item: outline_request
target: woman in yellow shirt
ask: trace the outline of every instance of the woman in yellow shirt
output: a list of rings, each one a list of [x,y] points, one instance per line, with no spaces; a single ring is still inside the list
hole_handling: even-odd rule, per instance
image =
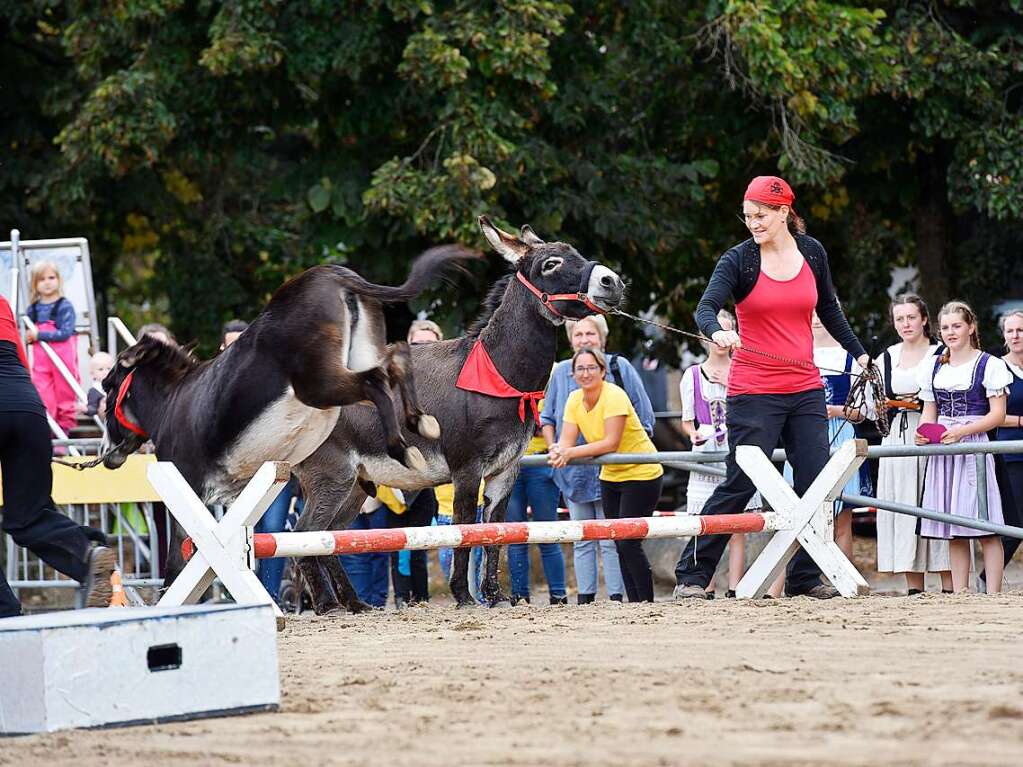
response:
[[[600,350],[586,348],[579,351],[572,358],[572,373],[580,388],[570,395],[565,406],[562,431],[558,444],[551,447],[549,462],[554,468],[562,468],[573,459],[599,456],[610,453],[655,453],[656,449],[641,424],[628,396],[622,388],[604,380],[607,367],[606,359]],[[663,469],[659,463],[603,465],[600,474],[603,509],[606,519],[651,516],[660,495]],[[633,581],[639,601],[654,601],[651,569],[640,540],[624,540],[615,542],[622,565]],[[580,431],[587,444],[576,445]]]

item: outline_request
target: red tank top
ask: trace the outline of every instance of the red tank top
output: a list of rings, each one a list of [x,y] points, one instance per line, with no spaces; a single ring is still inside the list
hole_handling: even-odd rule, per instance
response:
[[[804,361],[806,365],[795,365],[741,349],[735,353],[729,375],[728,394],[787,394],[823,388],[820,374],[813,361],[813,343],[811,320],[818,296],[815,279],[809,264],[805,262],[795,278],[785,281],[771,279],[762,270],[753,289],[736,307],[740,336],[744,346],[790,359]]]

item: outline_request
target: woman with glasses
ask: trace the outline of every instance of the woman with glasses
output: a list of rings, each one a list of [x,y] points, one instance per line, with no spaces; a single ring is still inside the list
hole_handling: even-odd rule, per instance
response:
[[[642,425],[628,396],[622,388],[605,380],[607,361],[600,350],[584,348],[573,355],[571,368],[579,389],[571,393],[565,405],[562,430],[558,443],[550,447],[549,463],[556,468],[564,468],[572,459],[594,457],[611,453],[655,453],[656,449]],[[659,463],[605,465],[600,468],[600,482],[603,511],[607,519],[650,516],[660,496],[663,469]],[[639,539],[615,541],[622,568],[628,575],[635,590],[635,599],[630,593],[630,601],[654,601],[651,567]],[[576,444],[580,433],[586,440],[586,444]]]
[[[802,496],[829,460],[828,432],[823,381],[814,361],[811,319],[815,309],[827,331],[865,368],[872,363],[845,318],[835,296],[827,253],[819,241],[805,234],[805,224],[793,210],[795,195],[786,181],[772,175],[752,179],[743,197],[743,218],[751,237],[722,254],[697,309],[697,322],[703,334],[717,344],[734,351],[728,383],[727,416],[729,447],[725,478],[704,505],[703,514],[741,513],[755,492],[755,486],[734,460],[737,445],[754,445],[769,456],[781,438],[793,467],[796,493]],[[675,599],[707,598],[706,590],[727,543],[727,535],[698,536],[689,540],[676,569]],[[824,599],[839,595],[837,590],[822,583],[820,569],[802,549],[790,561],[785,585],[788,596],[801,595]],[[716,316],[728,299],[734,300],[740,333],[723,329]]]
[[[627,573],[623,573],[614,540],[580,541],[573,543],[573,564],[579,604],[594,603],[599,583],[598,551],[608,598],[620,602],[627,593],[631,601],[637,598]],[[598,466],[584,465],[571,465],[553,472],[553,478],[561,492],[573,521],[604,519]],[[541,420],[543,437],[547,449],[556,444],[561,434],[564,412],[568,397],[580,387],[573,374],[571,358],[556,364],[547,388]],[[610,353],[605,356],[608,368],[604,378],[625,391],[646,433],[652,437],[654,428],[653,408],[639,375],[626,358]],[[566,323],[566,332],[574,353],[585,348],[605,349],[610,331],[604,316],[594,315]]]

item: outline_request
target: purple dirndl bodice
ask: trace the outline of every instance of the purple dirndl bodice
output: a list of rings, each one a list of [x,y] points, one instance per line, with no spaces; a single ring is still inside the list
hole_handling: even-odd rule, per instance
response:
[[[931,377],[932,385],[939,416],[947,418],[960,418],[968,416],[985,416],[989,411],[989,404],[983,380],[990,354],[982,353],[974,367],[970,388],[964,391],[949,391],[934,387],[934,380],[942,363],[940,357],[936,357]]]

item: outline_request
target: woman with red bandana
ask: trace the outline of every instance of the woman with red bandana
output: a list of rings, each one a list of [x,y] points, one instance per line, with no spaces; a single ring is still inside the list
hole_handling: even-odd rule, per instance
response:
[[[754,444],[769,456],[781,438],[794,470],[795,490],[801,497],[829,459],[828,431],[823,382],[814,362],[811,320],[814,310],[827,330],[865,369],[871,360],[852,331],[836,299],[826,252],[819,241],[805,234],[805,225],[793,208],[795,196],[789,184],[779,177],[761,176],[753,179],[744,194],[743,217],[752,237],[722,254],[695,313],[700,330],[717,344],[734,351],[727,392],[727,429],[730,443],[725,478],[704,505],[703,514],[741,513],[756,489],[735,461],[735,447]],[[677,563],[675,598],[707,598],[706,589],[728,542],[727,534],[692,538]],[[821,582],[821,571],[802,549],[789,562],[785,593],[830,599],[839,592]],[[723,330],[716,316],[730,297],[734,299],[740,332]],[[768,350],[773,357],[755,352]]]

